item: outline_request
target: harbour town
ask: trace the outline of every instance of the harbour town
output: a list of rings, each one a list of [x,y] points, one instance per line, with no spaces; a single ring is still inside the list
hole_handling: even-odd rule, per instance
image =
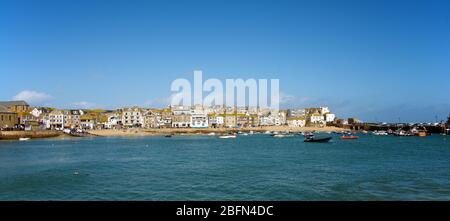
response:
[[[0,106],[0,139],[20,139],[43,138],[63,136],[132,136],[165,135],[163,136],[204,134],[213,135],[231,135],[239,133],[280,133],[286,135],[297,133],[325,132],[329,133],[386,135],[390,134],[398,136],[426,136],[432,133],[447,135],[449,131],[450,115],[446,121],[430,123],[367,123],[355,118],[342,119],[338,117],[327,107],[316,107],[297,109],[275,110],[252,107],[231,107],[221,106],[205,107],[201,105],[187,106],[171,106],[160,109],[155,108],[129,107],[112,110],[90,109],[58,109],[50,107],[32,107],[25,101],[1,101]]]

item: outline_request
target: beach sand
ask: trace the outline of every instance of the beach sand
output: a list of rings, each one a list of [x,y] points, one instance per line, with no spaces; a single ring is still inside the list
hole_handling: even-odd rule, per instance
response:
[[[135,128],[131,129],[114,129],[92,130],[86,131],[90,134],[97,136],[158,136],[171,134],[186,135],[206,134],[210,133],[223,134],[233,132],[247,132],[252,131],[257,132],[274,131],[307,132],[313,131],[322,132],[334,132],[349,131],[346,129],[335,127],[299,127],[277,126],[271,126],[269,127],[243,128],[238,129],[232,128],[207,128],[203,129],[193,128],[171,128],[149,129],[139,129]]]

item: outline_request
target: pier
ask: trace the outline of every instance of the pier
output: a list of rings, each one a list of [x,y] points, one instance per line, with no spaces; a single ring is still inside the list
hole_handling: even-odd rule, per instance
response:
[[[409,124],[403,123],[389,124],[367,123],[357,123],[353,124],[343,125],[338,126],[347,129],[357,131],[365,130],[368,131],[378,131],[385,130],[383,131],[392,130],[394,131],[400,129],[408,131],[409,130],[415,127],[421,128],[425,128],[429,133],[445,133],[447,128],[449,127],[444,124],[435,125],[419,124]]]

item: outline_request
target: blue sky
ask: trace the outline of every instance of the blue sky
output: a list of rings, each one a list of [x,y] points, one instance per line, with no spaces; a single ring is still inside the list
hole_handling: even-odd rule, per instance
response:
[[[446,118],[450,111],[450,97],[448,93],[450,86],[450,4],[446,1],[217,1],[25,1],[1,1],[0,5],[0,101],[26,97],[33,105],[48,105],[64,108],[113,108],[132,105],[149,106],[162,106],[170,95],[170,83],[177,78],[193,79],[193,70],[203,70],[204,78],[280,79],[280,89],[283,95],[283,107],[329,106],[340,117],[354,116],[367,121],[432,121]]]

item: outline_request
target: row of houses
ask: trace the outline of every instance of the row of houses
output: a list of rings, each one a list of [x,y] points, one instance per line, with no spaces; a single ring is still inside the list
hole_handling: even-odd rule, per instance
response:
[[[246,107],[225,107],[221,106],[205,107],[199,105],[193,106],[174,106],[162,109],[148,109],[137,107],[131,107],[114,110],[60,110],[52,108],[38,107],[30,108],[26,102],[22,101],[14,101],[12,102],[0,102],[0,127],[5,128],[18,126],[25,130],[44,129],[52,129],[56,130],[69,129],[94,129],[133,128],[231,128],[287,125],[291,127],[320,126],[325,126],[327,123],[335,121],[335,115],[326,107],[273,111],[275,110]]]
[[[318,107],[314,108],[296,109],[291,109],[287,111],[288,118],[287,119],[287,124],[291,127],[317,126],[325,126],[337,120],[336,116],[330,111],[328,107]]]

